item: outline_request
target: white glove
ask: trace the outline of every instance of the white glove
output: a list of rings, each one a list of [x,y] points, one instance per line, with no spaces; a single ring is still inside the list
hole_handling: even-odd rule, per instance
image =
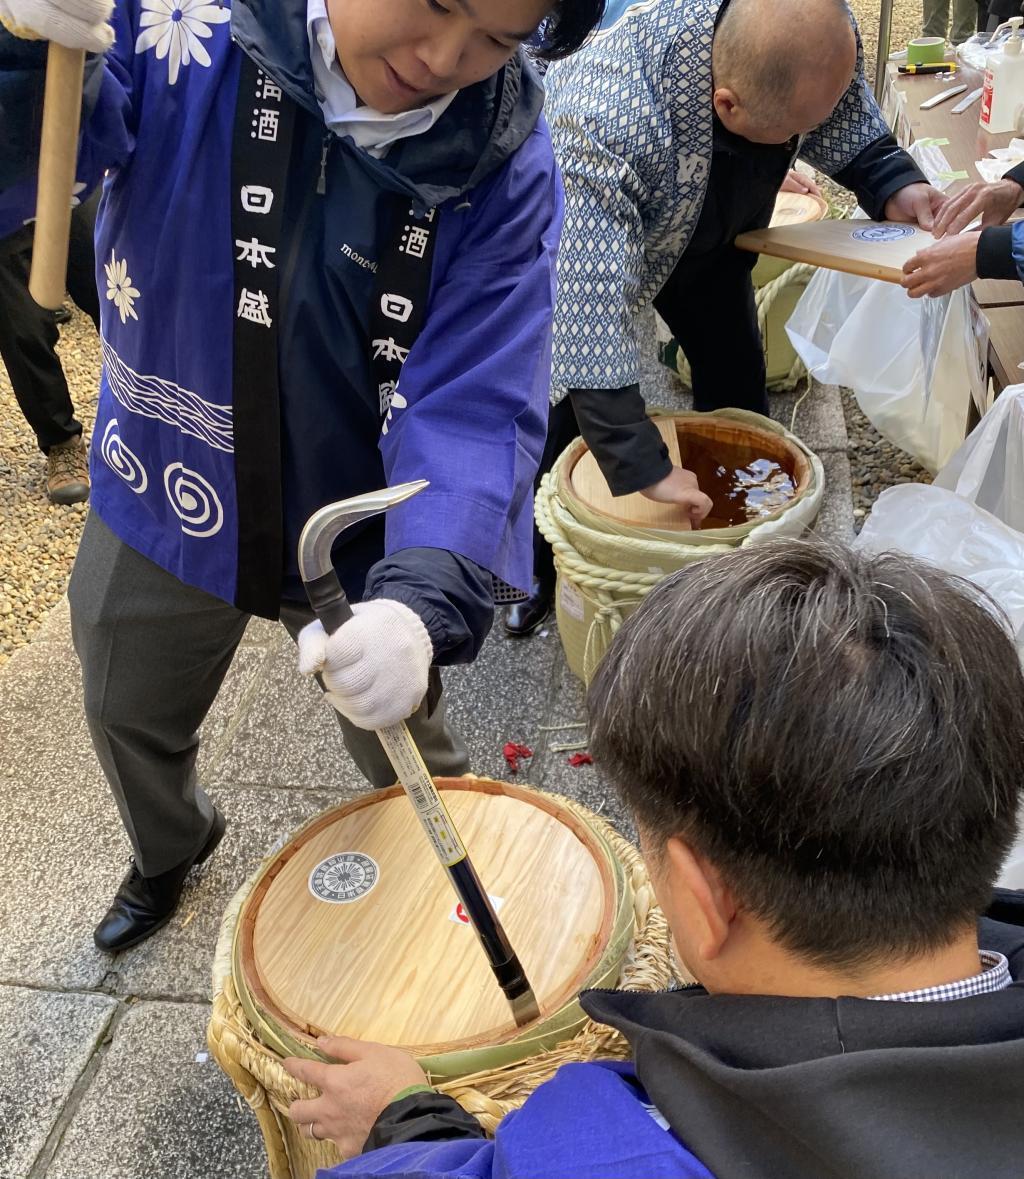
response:
[[[113,44],[115,34],[109,23],[114,7],[113,0],[0,0],[0,22],[13,34],[22,38],[50,40],[68,48],[101,54]]]
[[[357,727],[370,730],[383,729],[414,714],[426,694],[433,650],[429,634],[419,616],[404,604],[387,598],[354,605],[354,617],[328,637],[319,620],[307,625],[298,636],[299,672],[310,675],[321,671],[328,698],[332,705]]]

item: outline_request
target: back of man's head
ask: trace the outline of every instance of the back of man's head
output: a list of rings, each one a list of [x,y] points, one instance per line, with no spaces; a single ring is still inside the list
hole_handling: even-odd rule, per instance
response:
[[[784,142],[794,135],[806,133],[828,117],[852,81],[856,58],[856,44],[850,12],[844,0],[730,0],[716,27],[712,56],[715,108],[728,129],[757,142]]]
[[[1014,836],[1016,808],[1024,777],[1024,680],[1013,644],[993,612],[966,583],[894,553],[872,557],[818,541],[779,541],[699,562],[658,585],[617,635],[590,688],[591,746],[598,763],[621,790],[650,849],[678,836],[713,864],[733,893],[785,951],[818,966],[847,969],[934,952],[974,925]]]

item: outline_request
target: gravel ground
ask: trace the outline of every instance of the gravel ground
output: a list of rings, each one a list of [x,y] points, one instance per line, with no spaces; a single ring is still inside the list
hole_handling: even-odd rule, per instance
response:
[[[7,661],[13,651],[26,643],[63,594],[86,514],[86,504],[62,506],[49,503],[45,489],[46,461],[16,402],[5,369],[0,365],[0,564],[0,666]],[[83,421],[88,438],[94,417],[100,364],[98,336],[89,318],[77,312],[70,323],[62,327],[59,350],[79,420]]]
[[[859,531],[875,500],[881,492],[894,485],[906,483],[932,483],[931,475],[907,454],[884,439],[861,412],[852,394],[844,388],[841,393],[848,435],[848,450],[851,472],[855,527]]]
[[[29,639],[64,591],[85,516],[85,505],[61,506],[49,504],[44,490],[45,463],[15,401],[4,368],[0,365],[0,626],[0,666]],[[854,477],[854,503],[860,522],[879,491],[895,482],[929,478],[912,461],[880,438],[847,395],[844,399],[850,442],[850,459]],[[91,431],[100,362],[98,340],[89,320],[78,314],[61,329],[60,351],[79,418]],[[921,0],[898,0],[894,7],[892,45],[897,48],[921,32]],[[876,0],[851,0],[860,25],[869,75],[873,73],[879,7]]]

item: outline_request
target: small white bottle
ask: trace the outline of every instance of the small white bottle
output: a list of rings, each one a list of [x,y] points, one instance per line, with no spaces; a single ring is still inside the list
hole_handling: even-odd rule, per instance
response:
[[[995,134],[1016,131],[1018,127],[1018,120],[1024,101],[1024,56],[1021,51],[1024,44],[1021,28],[1024,23],[1024,17],[1015,16],[999,28],[1011,27],[1011,34],[1000,52],[989,55],[984,80],[980,120],[982,129]]]

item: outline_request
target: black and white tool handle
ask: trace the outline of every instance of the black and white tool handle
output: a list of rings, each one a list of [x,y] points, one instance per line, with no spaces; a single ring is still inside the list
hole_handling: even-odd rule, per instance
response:
[[[472,863],[449,812],[436,787],[407,725],[400,722],[375,731],[378,737],[469,920],[480,942],[497,981],[509,1002],[517,1025],[523,1026],[539,1016],[537,1001],[523,968]],[[308,599],[328,636],[353,617],[353,612],[334,569],[304,583]]]

